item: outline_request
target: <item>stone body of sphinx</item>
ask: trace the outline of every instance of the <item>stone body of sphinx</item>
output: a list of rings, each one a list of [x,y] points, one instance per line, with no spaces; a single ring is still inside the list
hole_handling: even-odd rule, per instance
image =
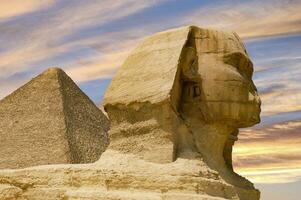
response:
[[[253,184],[233,172],[232,161],[232,147],[237,138],[239,128],[251,126],[260,122],[260,100],[252,79],[253,67],[245,48],[236,33],[211,30],[195,27],[187,27],[159,33],[144,40],[130,55],[114,78],[105,95],[104,105],[112,124],[110,132],[110,144],[109,149],[116,150],[123,153],[132,153],[145,160],[158,163],[168,163],[173,162],[179,158],[200,160],[211,169],[216,170],[225,181],[235,186],[253,190]]]
[[[68,165],[50,165],[14,170],[0,170],[0,198],[23,200],[28,199],[77,199],[160,200],[219,200],[224,199],[239,200],[259,200],[260,192],[254,188],[253,184],[233,171],[232,162],[232,147],[237,138],[239,128],[251,126],[259,122],[260,106],[260,100],[252,80],[253,66],[243,45],[236,33],[212,30],[190,26],[158,33],[146,39],[131,53],[113,79],[105,94],[104,106],[110,120],[111,127],[109,132],[110,144],[98,161],[92,164]]]

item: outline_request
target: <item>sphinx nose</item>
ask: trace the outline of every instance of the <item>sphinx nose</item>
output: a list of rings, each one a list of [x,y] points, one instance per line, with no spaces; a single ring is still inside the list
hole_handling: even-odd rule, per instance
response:
[[[258,94],[256,93],[258,92],[252,92],[254,93],[250,92],[249,93],[249,101],[255,102],[256,103],[260,105],[261,105],[261,100]]]
[[[251,83],[249,91],[249,101],[251,101],[259,105],[260,107],[261,105],[261,100],[258,94],[257,89],[254,83],[253,82],[252,80]]]

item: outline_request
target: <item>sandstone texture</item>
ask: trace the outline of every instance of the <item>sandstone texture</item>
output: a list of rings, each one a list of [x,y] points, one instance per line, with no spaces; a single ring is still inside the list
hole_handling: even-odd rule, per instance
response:
[[[21,169],[12,169],[0,170],[0,199],[32,200],[41,199],[51,200],[80,199],[141,200],[147,199],[170,200],[256,200],[260,199],[260,193],[251,182],[235,173],[232,164],[232,148],[239,135],[239,128],[251,126],[260,122],[260,100],[252,80],[253,66],[243,45],[238,36],[234,33],[189,26],[158,33],[147,38],[131,53],[113,79],[105,94],[104,103],[104,108],[110,120],[109,138],[110,144],[97,162],[91,164],[47,165]]]
[[[48,164],[73,163],[85,163],[97,161],[101,154],[105,149],[108,143],[107,134],[109,126],[109,121],[105,116],[94,104],[76,85],[63,71],[57,68],[51,68],[35,78],[11,94],[0,101],[0,168],[20,168],[38,165]]]

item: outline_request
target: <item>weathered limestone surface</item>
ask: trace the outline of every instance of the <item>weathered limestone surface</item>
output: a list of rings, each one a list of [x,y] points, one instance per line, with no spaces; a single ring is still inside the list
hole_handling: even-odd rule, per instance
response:
[[[93,103],[76,85],[63,71],[57,68],[51,68],[35,78],[2,100],[0,102],[0,168],[21,168],[25,167],[45,164],[74,163],[84,163],[97,161],[107,145],[107,133],[109,126],[109,121],[104,115]]]
[[[21,200],[38,200],[42,199],[51,200],[73,200],[77,199],[102,200],[164,200],[210,200],[233,199],[258,199],[258,193],[235,187],[221,180],[217,172],[206,167],[203,162],[196,160],[179,159],[174,162],[166,164],[160,164],[145,161],[131,154],[121,154],[112,150],[108,150],[102,155],[100,160],[93,164],[67,165],[50,165],[14,170],[0,170],[0,200],[14,199]],[[3,198],[5,195],[12,198]],[[236,193],[240,191],[240,196]],[[249,196],[241,196],[246,194]]]
[[[211,30],[191,26],[162,32],[149,37],[134,50],[117,73],[105,94],[104,107],[111,122],[110,134],[110,144],[98,161],[92,164],[68,165],[50,165],[14,170],[0,170],[0,197],[19,200],[30,199],[57,199],[61,200],[70,199],[95,199],[142,200],[146,199],[171,200],[219,200],[224,199],[239,200],[259,200],[260,192],[254,188],[253,184],[233,171],[232,162],[232,147],[239,133],[238,128],[252,126],[260,121],[260,100],[252,80],[253,67],[244,47],[236,33]]]
[[[207,169],[216,170],[222,180],[238,188],[242,188],[252,193],[257,192],[259,199],[259,193],[250,182],[235,173],[232,166],[232,147],[237,139],[238,128],[252,126],[260,121],[260,100],[252,80],[253,66],[243,45],[236,33],[199,28],[191,26],[162,32],[148,38],[143,42],[132,52],[114,78],[105,94],[104,106],[111,121],[110,138],[110,144],[108,148],[125,154],[131,153],[144,160],[159,163],[170,163],[180,158],[196,160],[203,162]]]

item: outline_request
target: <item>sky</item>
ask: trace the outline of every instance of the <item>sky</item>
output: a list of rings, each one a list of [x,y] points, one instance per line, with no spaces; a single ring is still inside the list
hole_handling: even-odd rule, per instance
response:
[[[253,78],[259,92],[262,102],[261,123],[251,128],[242,129],[233,152],[235,171],[249,178],[262,191],[262,200],[297,200],[301,193],[301,42],[301,0],[240,0],[98,0],[0,0],[0,100],[4,97],[46,69],[55,66],[63,69],[97,105],[101,104],[104,93],[112,78],[128,54],[143,38],[156,32],[182,26],[191,25],[235,31],[241,37],[254,64],[254,73]]]

